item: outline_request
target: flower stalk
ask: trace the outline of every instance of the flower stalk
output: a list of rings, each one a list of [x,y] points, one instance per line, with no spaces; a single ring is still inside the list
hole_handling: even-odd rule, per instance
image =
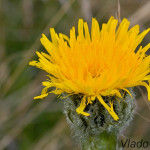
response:
[[[119,150],[115,148],[117,148],[117,136],[115,132],[115,134],[111,133],[108,133],[105,131],[103,132],[98,135],[92,136],[87,139],[85,143],[82,143],[82,150],[115,150]]]

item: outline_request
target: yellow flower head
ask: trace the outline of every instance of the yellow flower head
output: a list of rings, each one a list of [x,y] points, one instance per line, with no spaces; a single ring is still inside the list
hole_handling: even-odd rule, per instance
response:
[[[127,89],[127,88],[136,86],[141,85],[146,87],[148,91],[148,98],[150,101],[150,89],[149,85],[144,81],[150,81],[150,57],[145,54],[150,47],[150,43],[143,48],[141,47],[135,53],[136,47],[140,44],[144,37],[150,30],[148,29],[139,34],[139,24],[129,29],[129,25],[130,23],[127,19],[123,19],[119,26],[118,24],[118,20],[114,19],[114,17],[111,17],[106,25],[104,22],[100,30],[99,25],[96,19],[92,19],[91,33],[89,33],[87,22],[85,22],[81,19],[79,19],[78,26],[78,36],[75,35],[75,26],[70,31],[70,38],[63,34],[57,34],[52,27],[50,31],[52,41],[49,41],[45,35],[42,35],[41,42],[49,54],[36,52],[39,58],[39,61],[33,61],[28,64],[35,66],[46,71],[49,75],[49,79],[42,84],[46,87],[42,91],[40,96],[35,97],[35,99],[47,97],[48,93],[53,93],[58,94],[67,93],[70,95],[75,94],[79,94],[83,95],[80,105],[76,110],[79,114],[89,116],[88,112],[84,112],[86,105],[93,102],[97,97],[100,102],[108,111],[115,120],[119,119],[117,115],[113,109],[113,102],[110,101],[110,105],[103,100],[102,96],[111,96],[122,97],[120,91],[123,90],[127,92],[131,95]],[[48,92],[49,87],[53,87],[57,88],[54,91]]]

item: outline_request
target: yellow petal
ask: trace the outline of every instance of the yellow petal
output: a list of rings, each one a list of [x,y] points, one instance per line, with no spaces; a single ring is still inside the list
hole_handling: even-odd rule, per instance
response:
[[[84,24],[83,19],[79,19],[78,26],[78,38],[82,41],[84,39],[83,28],[83,22]]]
[[[99,25],[96,19],[94,18],[92,18],[92,22],[91,33],[91,37],[92,41],[96,40],[96,38],[100,38],[100,30]]]
[[[110,108],[104,101],[100,95],[97,96],[97,97],[100,102],[108,111],[114,119],[114,120],[118,120],[119,119],[117,115],[114,111],[113,108],[113,104],[111,103],[110,102],[111,106]]]
[[[110,95],[115,95],[120,98],[122,98],[121,93],[120,94],[119,90],[113,90]]]
[[[78,114],[82,114],[86,116],[89,116],[91,114],[84,112],[84,110],[86,106],[86,96],[84,96],[81,101],[80,105],[76,110]]]
[[[84,24],[85,37],[88,43],[89,41],[90,43],[90,38],[89,29],[86,21]]]
[[[49,41],[47,37],[43,34],[42,33],[42,38],[40,40],[42,44],[48,52],[50,54],[52,54],[52,51],[56,49],[56,47],[53,43]]]
[[[148,29],[143,31],[142,33],[137,36],[137,37],[136,41],[139,45],[145,36],[150,30],[150,28],[148,28]]]
[[[34,97],[34,99],[42,99],[48,96],[48,93],[44,94],[43,94],[39,96]]]
[[[55,28],[50,28],[50,32],[53,44],[58,45],[58,40],[59,38],[57,34],[54,29]]]
[[[40,62],[36,61],[32,61],[28,63],[30,64],[28,65],[35,66],[38,68],[42,68],[42,66]]]
[[[149,85],[145,82],[141,82],[137,85],[141,85],[146,87],[148,94],[148,99],[150,102],[150,85]]]
[[[130,93],[128,89],[124,88],[121,89],[125,91],[133,98],[131,93]]]

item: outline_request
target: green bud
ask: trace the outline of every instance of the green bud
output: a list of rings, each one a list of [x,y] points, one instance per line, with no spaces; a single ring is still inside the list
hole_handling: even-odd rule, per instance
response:
[[[129,94],[125,92],[121,91],[124,99],[118,98],[115,96],[103,97],[104,101],[109,105],[110,100],[113,102],[114,106],[114,110],[120,119],[116,122],[109,113],[100,102],[96,99],[95,100],[92,104],[88,104],[85,109],[84,111],[90,114],[90,116],[86,116],[79,114],[76,112],[76,108],[80,105],[81,100],[83,96],[81,95],[75,95],[68,97],[63,100],[64,102],[64,112],[66,116],[66,118],[71,128],[72,133],[75,138],[77,143],[79,143],[81,148],[87,150],[103,150],[110,149],[115,150],[112,148],[117,147],[117,136],[124,128],[128,126],[133,117],[133,112],[134,104],[133,102],[134,96],[132,88],[130,88],[129,91],[132,94],[133,98],[131,98]]]

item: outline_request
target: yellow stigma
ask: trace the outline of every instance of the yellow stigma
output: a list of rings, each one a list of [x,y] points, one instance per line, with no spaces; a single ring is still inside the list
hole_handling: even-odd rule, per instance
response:
[[[93,102],[96,97],[102,105],[107,109],[110,114],[115,120],[119,119],[117,115],[113,109],[113,104],[110,100],[109,105],[102,99],[102,96],[113,96],[122,97],[120,91],[120,90],[124,90],[130,94],[127,88],[136,86],[141,85],[146,87],[148,91],[148,98],[150,101],[150,86],[144,81],[150,81],[150,57],[145,54],[150,47],[150,43],[144,47],[141,46],[135,53],[137,47],[141,42],[145,36],[150,30],[148,29],[139,34],[139,26],[137,25],[129,29],[129,25],[130,23],[127,19],[123,19],[120,25],[117,27],[119,21],[113,18],[115,17],[111,17],[107,23],[102,24],[102,29],[99,28],[99,25],[96,19],[92,19],[91,34],[89,31],[87,23],[80,18],[78,24],[78,36],[75,35],[75,26],[70,31],[70,37],[63,34],[57,34],[53,28],[50,29],[50,32],[52,41],[49,41],[45,35],[42,35],[41,42],[47,51],[49,53],[41,53],[37,52],[38,58],[39,56],[39,61],[33,61],[28,64],[35,66],[46,71],[49,75],[49,81],[43,82],[44,88],[40,96],[35,97],[35,99],[40,98],[46,97],[50,93],[60,94],[64,93],[73,94],[82,94],[83,98],[81,101],[80,106],[76,109],[77,113],[88,116],[91,114],[84,112],[86,105]],[[51,87],[55,87],[56,89],[50,92],[46,91]]]

